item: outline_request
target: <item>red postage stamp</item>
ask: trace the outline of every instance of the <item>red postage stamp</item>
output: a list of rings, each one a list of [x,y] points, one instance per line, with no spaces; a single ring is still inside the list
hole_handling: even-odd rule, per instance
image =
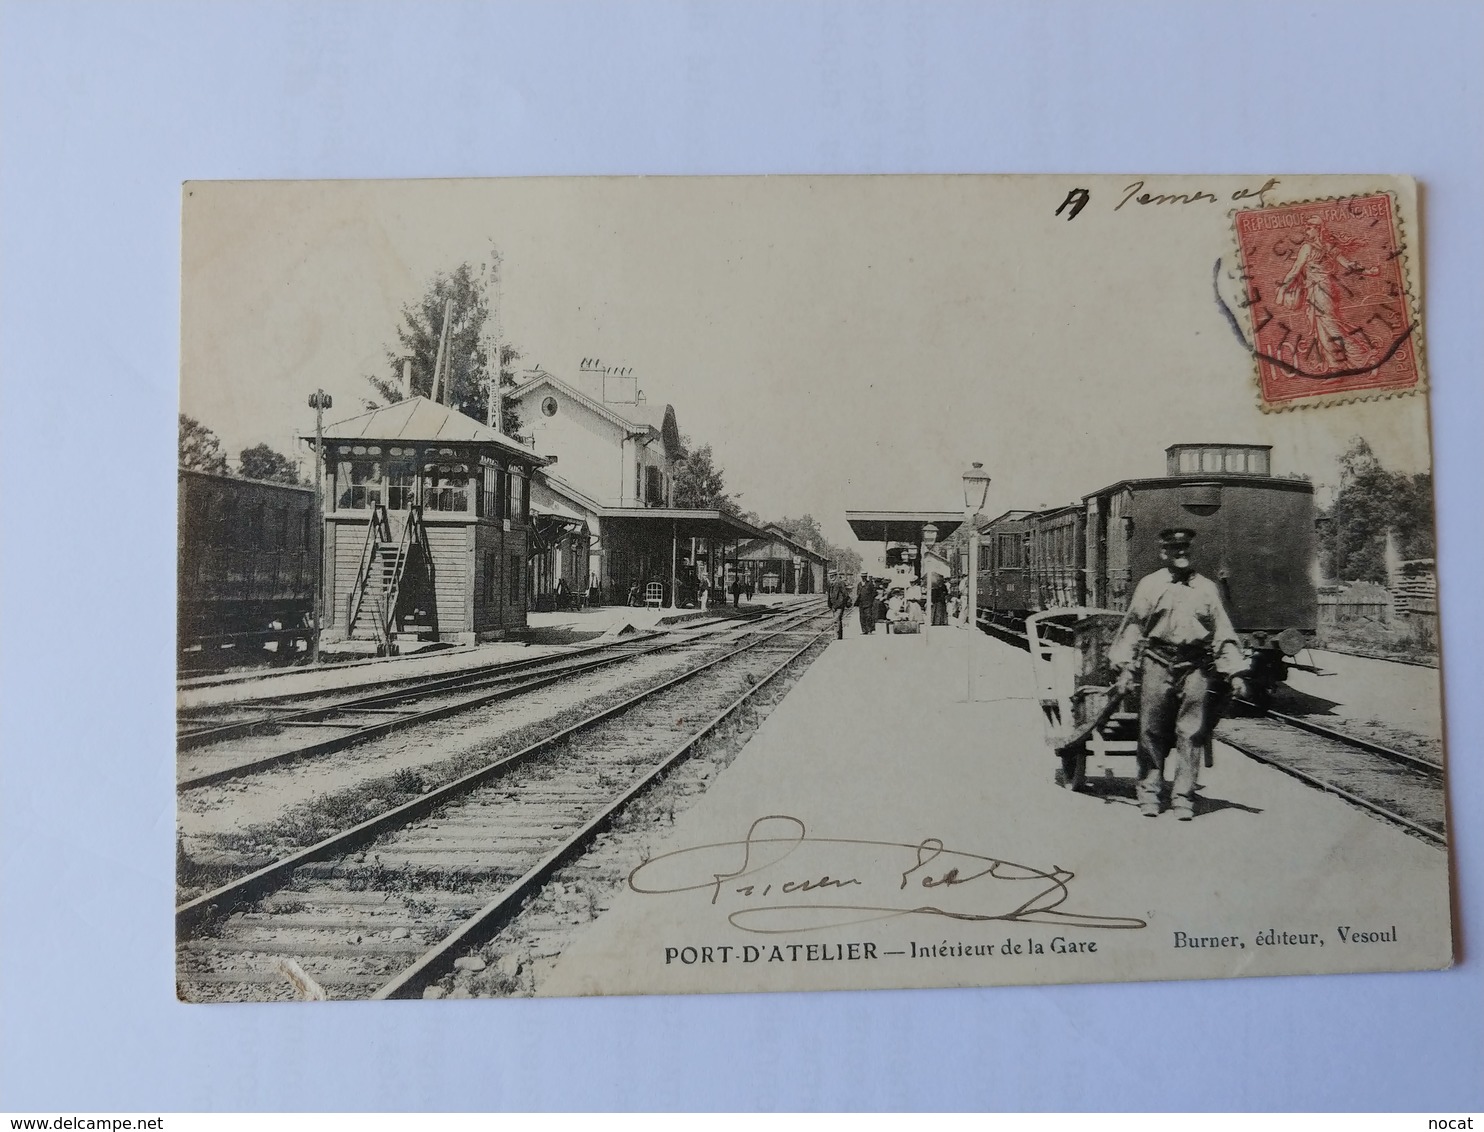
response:
[[[1263,407],[1280,408],[1319,401],[1367,399],[1415,391],[1421,387],[1420,328],[1408,285],[1400,228],[1392,198],[1384,192],[1366,196],[1302,202],[1236,212],[1235,221]]]

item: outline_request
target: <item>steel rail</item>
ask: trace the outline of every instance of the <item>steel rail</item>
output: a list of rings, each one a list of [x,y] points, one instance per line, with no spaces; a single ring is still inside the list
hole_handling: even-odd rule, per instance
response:
[[[613,649],[665,635],[660,629],[654,629],[617,641],[604,641],[561,652],[554,652],[519,660],[494,662],[446,673],[431,673],[423,676],[391,675],[363,683],[360,689],[386,689],[373,695],[413,695],[426,690],[436,691],[445,682],[451,686],[489,676],[497,677]],[[177,749],[181,750],[250,733],[257,728],[288,722],[364,701],[354,698],[291,714],[265,714],[253,718],[177,732]],[[668,628],[709,628],[719,633],[799,612],[799,605],[773,610],[764,610],[743,618],[717,618]],[[334,690],[315,689],[267,696],[236,703],[282,704],[333,694]],[[209,713],[209,708],[195,710]]]
[[[610,640],[563,652],[546,653],[520,660],[494,662],[452,672],[428,674],[424,676],[393,675],[363,684],[362,689],[379,688],[387,690],[286,714],[264,714],[252,718],[177,732],[177,751],[244,736],[262,728],[278,725],[291,726],[364,704],[389,702],[462,686],[476,686],[543,666],[557,665],[594,653],[609,651],[666,635],[657,629],[619,640]],[[707,628],[719,633],[795,613],[798,605],[775,610],[766,610],[746,618],[715,618],[684,627]],[[322,697],[334,691],[319,689],[262,698],[257,702],[269,704]]]
[[[695,750],[699,743],[830,631],[826,629],[816,633],[734,701],[730,703],[583,826],[500,894],[370,997],[374,1000],[413,997],[451,970],[457,953],[487,941],[518,913],[520,905],[568,861],[580,854],[595,837],[604,832],[617,814]]]
[[[1381,804],[1354,793],[1284,762],[1270,755],[1265,754],[1246,743],[1218,733],[1215,738],[1254,759],[1298,779],[1402,826],[1440,846],[1447,846],[1446,834],[1411,820]]]
[[[418,726],[545,687],[580,674],[661,651],[683,647],[693,643],[694,639],[668,638],[645,649],[615,652],[611,655],[576,664],[559,666],[557,670],[516,684],[497,679],[498,688],[486,693],[424,710],[398,713],[395,718],[361,725],[309,718],[314,715],[367,711],[371,714],[385,714],[381,706],[446,691],[455,692],[463,685],[455,682],[451,688],[440,685],[432,691],[425,686],[349,701],[296,716],[290,726],[326,726],[347,728],[343,734],[178,780],[177,792],[204,787],[253,774],[293,761],[328,754],[380,738],[412,726]],[[488,686],[488,679],[474,686]]]
[[[595,652],[610,651],[628,644],[638,643],[664,634],[648,633],[620,641],[609,641],[562,653],[547,653],[534,657],[479,666],[450,673],[431,674],[425,677],[400,676],[363,686],[385,688],[369,695],[341,700],[319,707],[279,714],[267,714],[244,720],[178,732],[176,750],[184,750],[253,733],[256,729],[278,725],[291,725],[320,718],[333,712],[423,695],[461,686],[471,686],[488,679],[498,682],[502,677],[518,675],[531,669],[577,659]],[[300,699],[326,695],[324,690],[281,698]]]
[[[1388,760],[1434,776],[1442,776],[1446,770],[1442,764],[1314,723],[1308,720],[1271,710],[1258,708],[1264,716],[1291,727],[1311,733],[1327,739],[1363,750]],[[1244,705],[1256,707],[1245,700],[1241,700]]]
[[[575,735],[629,710],[648,699],[678,685],[723,662],[764,643],[783,630],[764,635],[607,708],[433,790],[257,870],[178,906],[175,912],[177,939],[186,937],[193,928],[267,892],[297,868],[316,860],[346,852],[370,841],[386,831],[422,817],[541,752],[564,742]],[[800,619],[820,616],[816,609]]]

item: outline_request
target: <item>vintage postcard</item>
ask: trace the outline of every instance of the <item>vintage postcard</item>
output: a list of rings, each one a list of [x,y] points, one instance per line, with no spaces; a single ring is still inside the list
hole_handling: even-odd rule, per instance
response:
[[[1418,186],[1404,176],[926,176],[189,183],[184,188],[178,565],[177,994],[189,1002],[910,988],[1433,969],[1453,961]]]

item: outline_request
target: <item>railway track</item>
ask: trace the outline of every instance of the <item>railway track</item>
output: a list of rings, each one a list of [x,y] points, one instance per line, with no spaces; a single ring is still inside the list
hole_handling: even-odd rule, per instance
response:
[[[220,709],[178,733],[177,752],[200,751],[195,757],[178,761],[177,790],[182,791],[216,784],[302,759],[328,754],[403,730],[543,688],[562,680],[655,653],[682,650],[734,631],[756,631],[756,626],[816,609],[812,601],[802,610],[797,605],[744,622],[723,622],[706,633],[678,637],[656,633],[569,652],[395,682],[394,686],[350,695],[303,694],[257,708],[245,717],[223,719]],[[242,739],[251,739],[251,751],[225,745]]]
[[[429,793],[176,908],[178,990],[184,999],[248,1001],[304,995],[338,998],[415,997],[460,964],[483,964],[469,952],[513,920],[527,898],[711,733],[826,638],[822,612],[813,608],[777,628]]]
[[[1340,732],[1300,718],[1269,711],[1224,719],[1215,731],[1215,738],[1253,758],[1402,827],[1435,845],[1446,845],[1446,809],[1443,765]]]

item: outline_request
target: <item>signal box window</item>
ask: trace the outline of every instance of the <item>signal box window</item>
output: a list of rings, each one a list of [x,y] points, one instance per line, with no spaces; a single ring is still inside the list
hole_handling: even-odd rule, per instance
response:
[[[357,460],[342,464],[340,477],[342,488],[337,505],[338,509],[369,509],[382,501],[382,479],[380,461]]]
[[[518,522],[526,519],[527,481],[525,477],[507,472],[505,486],[505,509],[504,516]]]
[[[406,511],[416,502],[416,475],[414,466],[410,463],[401,460],[388,463],[388,509],[392,511]]]
[[[443,512],[467,512],[469,508],[469,473],[463,466],[438,467],[430,476],[424,495],[424,505],[427,510]]]

